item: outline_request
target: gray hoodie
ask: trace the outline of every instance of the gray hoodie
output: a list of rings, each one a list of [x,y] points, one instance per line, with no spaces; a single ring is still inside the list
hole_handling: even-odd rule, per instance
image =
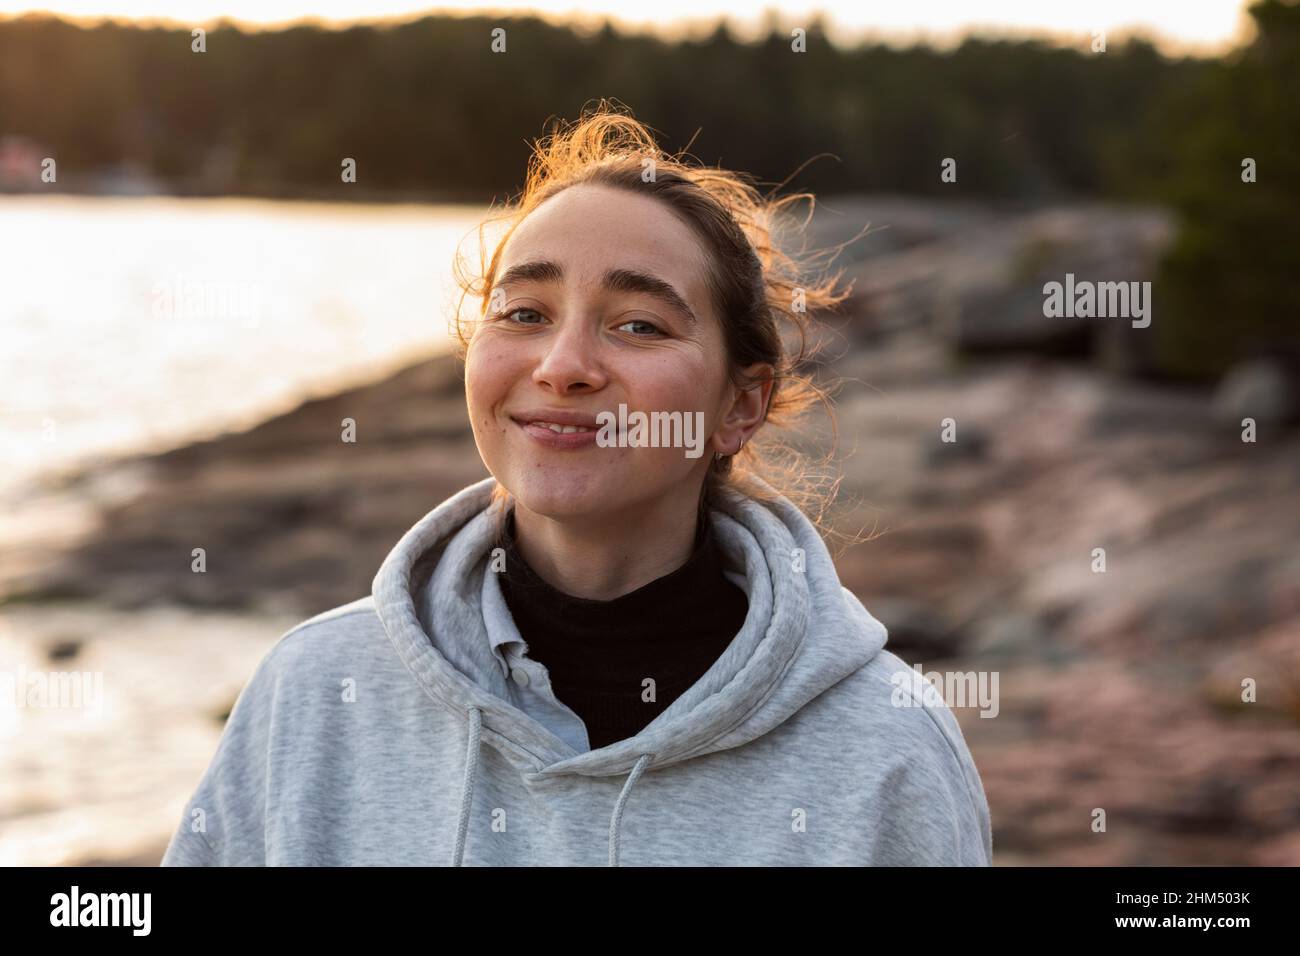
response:
[[[899,675],[915,673],[884,647],[887,631],[839,581],[830,556],[814,526],[784,497],[771,506],[731,492],[712,516],[729,577],[748,594],[749,611],[743,626],[709,671],[634,737],[582,753],[516,705],[516,690],[490,649],[489,629],[514,631],[492,564],[497,511],[491,477],[464,489],[426,515],[400,539],[379,570],[370,596],[313,617],[285,633],[265,656],[237,700],[216,750],[168,846],[162,865],[990,865],[990,815],[982,783],[952,711]]]

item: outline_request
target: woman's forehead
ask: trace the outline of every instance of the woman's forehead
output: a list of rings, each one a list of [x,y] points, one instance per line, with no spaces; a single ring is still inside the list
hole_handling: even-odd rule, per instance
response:
[[[503,250],[497,273],[503,277],[512,266],[543,259],[560,265],[566,282],[597,284],[610,269],[626,269],[657,275],[677,286],[693,286],[682,291],[688,295],[702,288],[704,251],[693,231],[663,202],[624,190],[585,184],[566,189],[529,213],[510,235]]]
[[[502,250],[495,285],[519,284],[525,281],[577,286],[593,290],[610,286],[611,275],[625,278],[613,286],[628,292],[644,288],[647,282],[626,281],[628,275],[671,287],[697,317],[703,317],[708,306],[703,249],[689,227],[658,201],[628,193],[629,203],[620,203],[616,190],[602,190],[600,196],[578,196],[579,202],[564,203],[564,193],[546,201],[521,222]]]

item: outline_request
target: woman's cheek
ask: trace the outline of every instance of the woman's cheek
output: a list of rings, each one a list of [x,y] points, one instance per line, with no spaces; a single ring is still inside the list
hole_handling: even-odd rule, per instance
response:
[[[467,394],[471,413],[475,415],[475,420],[490,419],[491,408],[498,402],[506,390],[503,371],[503,356],[494,350],[491,341],[482,341],[477,348],[471,350],[467,356],[466,365]]]

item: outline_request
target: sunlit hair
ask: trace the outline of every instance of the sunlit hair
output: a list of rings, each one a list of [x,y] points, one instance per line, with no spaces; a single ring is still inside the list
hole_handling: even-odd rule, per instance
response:
[[[687,163],[684,154],[669,155],[659,148],[649,127],[603,99],[574,123],[561,123],[534,144],[522,193],[478,226],[479,270],[468,270],[458,253],[454,269],[461,293],[452,323],[459,359],[465,361],[477,318],[465,322],[462,309],[466,295],[482,298],[479,318],[486,314],[502,251],[514,230],[538,205],[576,184],[598,184],[652,197],[670,206],[695,232],[708,252],[707,284],[715,314],[721,319],[730,381],[742,389],[756,383],[741,376],[741,368],[765,362],[776,370],[764,423],[736,455],[711,462],[702,490],[701,510],[711,507],[725,486],[761,500],[771,496],[749,479],[757,475],[779,494],[787,497],[826,533],[823,521],[840,482],[826,471],[835,447],[836,429],[828,392],[800,370],[810,367],[818,344],[812,341],[812,313],[837,307],[850,293],[836,289],[840,276],[811,279],[805,274],[814,256],[801,263],[781,249],[773,239],[786,208],[801,199],[816,200],[809,192],[774,199],[760,195],[747,174]],[[826,408],[833,441],[821,458],[799,450],[773,429],[793,435],[809,409],[818,402]],[[489,258],[484,233],[493,222],[508,225]],[[509,497],[499,485],[497,495]]]

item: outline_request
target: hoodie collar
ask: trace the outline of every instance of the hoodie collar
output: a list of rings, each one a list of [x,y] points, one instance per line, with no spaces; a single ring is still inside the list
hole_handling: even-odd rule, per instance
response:
[[[716,547],[708,518],[699,522],[690,555],[683,564],[634,590],[610,600],[593,600],[572,596],[545,581],[527,563],[516,544],[513,509],[507,518],[501,539],[494,546],[504,548],[506,569],[497,576],[498,583],[514,586],[520,602],[530,602],[549,619],[574,621],[587,630],[605,633],[625,620],[650,621],[664,620],[665,602],[671,601],[677,604],[669,618],[678,622],[693,618],[715,599],[710,587],[722,571],[721,555]],[[485,588],[484,605],[490,646],[505,678],[511,674],[504,650],[510,644],[524,645],[517,630],[490,626],[502,615],[489,613],[489,596]]]
[[[399,540],[380,568],[373,585],[376,610],[399,657],[432,700],[470,722],[480,720],[479,733],[520,770],[540,777],[567,774],[605,776],[661,767],[748,742],[778,725],[818,694],[871,659],[884,643],[885,629],[841,587],[829,554],[812,524],[785,498],[766,504],[728,490],[712,515],[713,529],[736,582],[748,595],[749,613],[740,631],[710,670],[634,737],[581,754],[511,703],[501,691],[502,674],[492,651],[489,630],[515,631],[489,563],[502,501],[491,501],[496,479],[488,478],[467,487],[427,514]],[[424,621],[417,611],[416,594],[427,585],[435,597]],[[817,607],[817,627],[809,628],[812,607]]]

